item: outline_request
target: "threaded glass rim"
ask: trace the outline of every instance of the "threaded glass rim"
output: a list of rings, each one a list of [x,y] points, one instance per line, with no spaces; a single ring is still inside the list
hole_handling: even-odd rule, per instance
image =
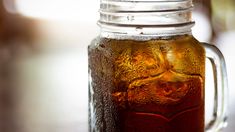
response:
[[[99,13],[100,11],[100,18],[97,24],[101,27],[102,31],[125,33],[128,28],[128,33],[152,34],[155,32],[164,32],[168,34],[172,32],[173,34],[179,32],[190,32],[191,28],[194,24],[194,21],[192,19],[192,11],[193,5],[192,0],[101,0],[100,8]]]
[[[192,0],[146,0],[148,1],[140,0],[106,0],[101,0],[100,8],[99,13],[100,11],[100,18],[99,22],[102,23],[113,24],[134,25],[156,25],[175,24],[191,22],[191,11],[193,6],[192,4]]]

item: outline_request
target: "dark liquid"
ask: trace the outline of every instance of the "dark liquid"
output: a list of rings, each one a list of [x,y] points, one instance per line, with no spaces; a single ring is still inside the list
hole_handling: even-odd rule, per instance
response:
[[[126,97],[128,101],[128,108],[120,110],[118,112],[121,120],[120,125],[121,131],[132,132],[138,131],[143,132],[175,132],[177,129],[177,132],[198,132],[204,130],[204,107],[203,102],[201,102],[201,92],[202,83],[200,79],[195,77],[191,80],[184,82],[159,82],[158,83],[156,79],[157,84],[151,84],[146,87],[141,87],[137,90],[133,91],[133,93],[129,92],[128,97]],[[200,99],[200,102],[196,101]],[[151,94],[147,93],[151,92]]]
[[[90,88],[90,131],[119,132],[204,132],[204,76],[205,58],[204,49],[190,36],[182,36],[164,40],[159,39],[155,40],[143,41],[121,40],[107,39],[100,40],[98,45],[89,48],[89,63],[90,73],[92,80]]]

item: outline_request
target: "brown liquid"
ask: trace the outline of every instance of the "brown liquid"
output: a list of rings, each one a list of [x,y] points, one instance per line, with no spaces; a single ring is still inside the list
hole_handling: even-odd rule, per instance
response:
[[[204,132],[204,79],[205,57],[204,49],[199,44],[192,36],[184,35],[186,36],[178,36],[166,39],[156,39],[145,41],[126,40],[104,39],[99,40],[97,44],[89,46],[89,66],[91,79],[89,100],[90,102],[90,131],[115,132]]]

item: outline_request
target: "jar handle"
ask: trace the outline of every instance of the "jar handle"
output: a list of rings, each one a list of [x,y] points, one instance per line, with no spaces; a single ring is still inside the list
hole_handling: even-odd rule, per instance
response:
[[[214,100],[213,118],[205,127],[206,132],[216,132],[223,128],[227,125],[227,116],[228,96],[228,87],[227,74],[225,61],[223,55],[219,49],[215,46],[210,44],[204,43],[202,43],[206,51],[206,56],[210,61],[212,65],[214,80],[215,91]]]

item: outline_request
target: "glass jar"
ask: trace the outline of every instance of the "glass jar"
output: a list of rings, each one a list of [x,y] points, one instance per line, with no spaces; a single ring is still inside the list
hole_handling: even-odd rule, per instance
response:
[[[94,132],[188,132],[218,131],[226,125],[227,78],[224,59],[219,50],[214,46],[197,41],[191,34],[191,28],[194,24],[191,18],[192,6],[192,0],[124,0],[101,0],[100,13],[100,19],[98,23],[101,28],[101,32],[99,36],[92,41],[88,48],[89,64],[89,131]],[[215,85],[214,118],[210,123],[205,125],[205,62],[206,58],[211,60],[214,72]]]

